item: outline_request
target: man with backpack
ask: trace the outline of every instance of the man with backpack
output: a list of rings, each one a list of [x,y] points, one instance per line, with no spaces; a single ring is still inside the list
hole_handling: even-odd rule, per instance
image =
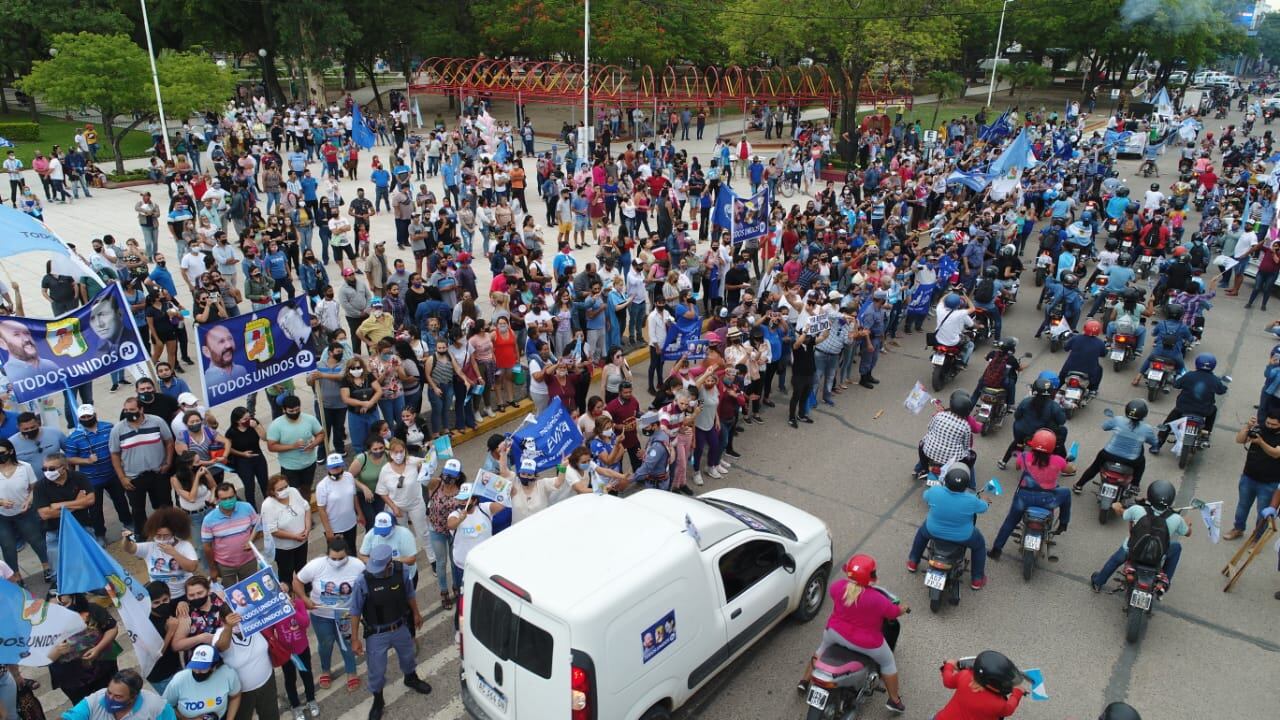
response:
[[[998,279],[999,269],[994,265],[987,265],[982,272],[982,277],[976,284],[972,296],[974,306],[983,310],[992,328],[992,339],[997,340],[1001,339],[1002,325],[1002,315],[996,301],[1004,287],[1004,282]]]
[[[1094,592],[1100,592],[1118,568],[1127,560],[1148,565],[1162,564],[1163,571],[1171,584],[1182,550],[1181,544],[1173,541],[1174,537],[1191,537],[1191,526],[1172,508],[1177,490],[1168,480],[1157,480],[1148,487],[1146,504],[1133,504],[1127,509],[1119,502],[1113,503],[1112,510],[1130,523],[1130,536],[1108,559],[1100,571],[1090,577],[1091,586]]]

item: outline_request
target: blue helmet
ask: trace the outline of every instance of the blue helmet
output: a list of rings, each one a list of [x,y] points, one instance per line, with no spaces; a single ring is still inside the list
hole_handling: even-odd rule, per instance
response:
[[[1042,371],[1037,377],[1037,381],[1043,379],[1050,383],[1051,388],[1055,391],[1059,388],[1060,382],[1058,374],[1049,370]]]
[[[945,307],[950,310],[955,310],[959,309],[965,305],[963,298],[960,295],[953,293],[947,295],[944,301]]]
[[[1195,369],[1201,371],[1212,371],[1216,368],[1217,360],[1213,354],[1209,353],[1202,353],[1195,358]]]

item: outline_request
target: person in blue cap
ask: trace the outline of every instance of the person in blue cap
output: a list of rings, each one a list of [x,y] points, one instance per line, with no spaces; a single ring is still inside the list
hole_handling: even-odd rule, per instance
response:
[[[422,619],[414,593],[409,567],[393,559],[391,545],[381,544],[373,548],[365,569],[355,581],[349,607],[352,619],[351,646],[357,655],[365,654],[367,644],[368,687],[374,699],[368,715],[369,720],[380,720],[385,706],[383,694],[388,654],[394,647],[407,687],[423,695],[430,694],[432,687],[416,675],[416,656],[412,628],[421,625]]]
[[[166,703],[175,708],[182,718],[212,718],[216,720],[237,717],[241,698],[241,684],[237,673],[231,668],[223,664],[213,645],[201,644],[194,649],[185,669],[175,674],[166,687],[163,696]]]
[[[862,339],[862,351],[859,370],[861,376],[859,385],[872,390],[880,381],[873,377],[872,373],[878,361],[883,345],[887,316],[885,309],[889,293],[882,289],[876,289],[872,295],[872,302],[862,309],[858,317],[858,323],[866,334]]]

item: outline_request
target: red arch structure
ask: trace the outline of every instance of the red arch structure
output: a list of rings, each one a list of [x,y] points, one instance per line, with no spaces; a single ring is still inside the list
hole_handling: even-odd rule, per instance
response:
[[[734,105],[744,110],[754,102],[825,106],[834,113],[840,100],[836,82],[822,66],[798,67],[727,67],[668,66],[657,72],[647,65],[630,71],[615,64],[592,65],[588,82],[591,102],[626,107],[660,105],[725,107]],[[421,63],[408,90],[410,94],[443,95],[476,95],[525,103],[574,104],[582,101],[583,71],[581,63],[483,58],[459,58],[435,57]],[[911,107],[911,93],[896,91],[890,83],[865,82],[859,98],[860,102]]]

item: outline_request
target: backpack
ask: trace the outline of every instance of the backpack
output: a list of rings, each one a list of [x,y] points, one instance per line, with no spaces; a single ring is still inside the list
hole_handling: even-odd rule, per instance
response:
[[[1138,232],[1139,228],[1132,215],[1126,217],[1122,224],[1120,226],[1120,232],[1123,234],[1133,234]]]
[[[981,378],[981,384],[984,387],[997,388],[1003,388],[1005,383],[1007,368],[1008,356],[1002,351],[997,353],[988,364]]]
[[[983,279],[976,286],[973,298],[976,302],[983,303],[990,303],[994,298],[994,280],[988,279]]]
[[[1157,513],[1148,509],[1147,513],[1134,524],[1130,531],[1127,559],[1131,562],[1152,567],[1159,567],[1171,542],[1170,534],[1165,520],[1174,513],[1171,509]]]

